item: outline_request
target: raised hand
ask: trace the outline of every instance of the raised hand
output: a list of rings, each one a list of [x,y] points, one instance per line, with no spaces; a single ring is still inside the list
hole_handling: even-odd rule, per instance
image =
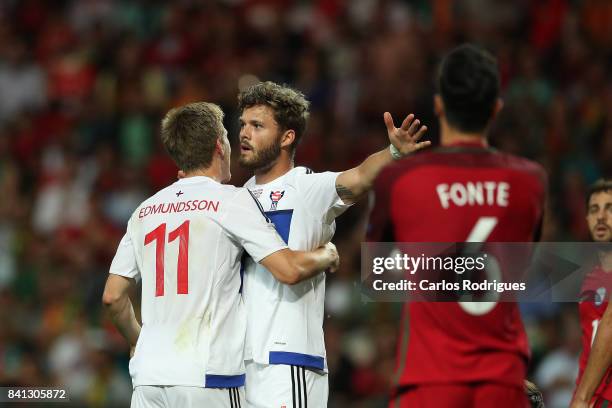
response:
[[[392,115],[388,112],[384,112],[384,118],[390,142],[397,150],[401,156],[404,156],[432,145],[430,141],[418,142],[420,140],[427,130],[427,126],[421,126],[420,121],[416,119],[414,114],[409,114],[404,120],[399,128],[395,127]]]

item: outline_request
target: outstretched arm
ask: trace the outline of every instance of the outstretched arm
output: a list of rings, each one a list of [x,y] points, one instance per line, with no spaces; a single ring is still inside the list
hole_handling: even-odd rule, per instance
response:
[[[608,305],[600,322],[591,350],[586,367],[579,385],[576,390],[574,398],[572,402],[571,408],[586,408],[591,406],[590,402],[605,373],[612,363],[612,349],[610,345],[612,341],[612,301]]]
[[[343,172],[336,178],[336,190],[340,198],[347,204],[354,203],[364,196],[372,187],[374,181],[382,169],[394,161],[430,145],[430,141],[418,142],[427,130],[427,126],[420,126],[420,121],[412,114],[408,115],[404,120],[400,128],[395,128],[392,116],[389,112],[385,112],[384,119],[391,145],[389,147],[371,155],[362,162],[359,166]]]

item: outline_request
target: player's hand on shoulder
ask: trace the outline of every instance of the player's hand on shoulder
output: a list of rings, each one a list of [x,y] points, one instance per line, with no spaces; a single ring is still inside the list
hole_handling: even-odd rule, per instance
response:
[[[422,149],[431,145],[431,141],[425,141],[419,142],[427,130],[427,126],[421,126],[420,120],[416,118],[414,114],[409,114],[404,120],[399,128],[396,128],[392,116],[389,112],[384,112],[384,120],[387,130],[390,143],[397,149],[402,156],[404,156]]]
[[[329,253],[332,258],[333,259],[334,259],[331,265],[328,269],[327,271],[330,273],[334,273],[339,269],[340,261],[339,255],[336,247],[332,242],[328,242],[324,247]]]

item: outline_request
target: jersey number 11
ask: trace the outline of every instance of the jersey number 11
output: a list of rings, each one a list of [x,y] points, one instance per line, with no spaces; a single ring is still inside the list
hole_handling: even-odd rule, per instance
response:
[[[187,220],[174,230],[169,233],[168,242],[172,242],[179,237],[179,248],[177,268],[177,294],[188,294],[188,258],[189,236],[189,221]],[[164,296],[164,266],[166,231],[166,223],[163,223],[145,236],[145,246],[154,241],[156,249],[156,260],[155,264],[156,274],[156,288],[155,297]]]

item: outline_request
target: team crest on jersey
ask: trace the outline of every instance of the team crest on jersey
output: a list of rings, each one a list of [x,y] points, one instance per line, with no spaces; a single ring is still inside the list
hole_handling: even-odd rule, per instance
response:
[[[271,203],[270,211],[275,211],[277,208],[278,203],[283,197],[285,192],[284,190],[282,191],[273,191],[270,193],[270,197]]]
[[[594,298],[595,304],[597,306],[598,306],[602,305],[605,300],[606,293],[606,289],[605,287],[601,287],[596,290],[595,300]]]
[[[259,199],[263,191],[263,189],[253,189],[255,190],[250,190],[252,195],[257,199]]]

